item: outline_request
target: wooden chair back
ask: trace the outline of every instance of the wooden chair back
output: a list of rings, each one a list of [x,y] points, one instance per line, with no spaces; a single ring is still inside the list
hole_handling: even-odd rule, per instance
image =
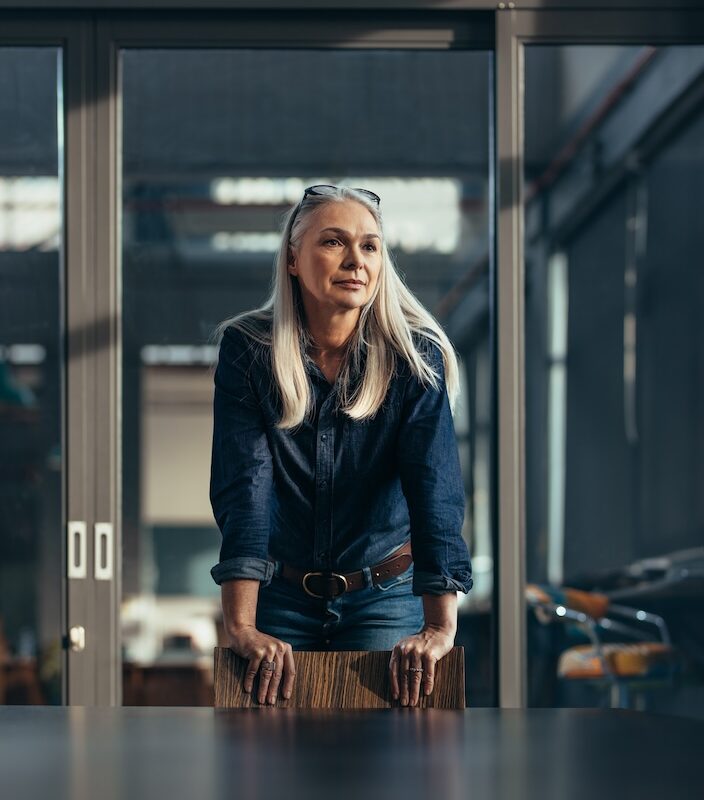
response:
[[[401,707],[400,700],[392,700],[388,666],[392,651],[293,651],[296,673],[292,695],[287,701],[279,694],[276,707],[349,709]],[[224,647],[216,647],[214,651],[215,708],[246,708],[259,706],[257,695],[258,675],[254,681],[252,693],[245,693],[243,683],[248,661]],[[428,697],[421,693],[416,708],[462,709],[466,707],[465,692],[464,647],[456,646],[436,664],[434,689]]]

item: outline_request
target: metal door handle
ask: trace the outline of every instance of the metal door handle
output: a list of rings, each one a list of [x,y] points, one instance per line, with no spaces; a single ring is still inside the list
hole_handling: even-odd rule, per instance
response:
[[[84,579],[87,575],[87,527],[85,521],[70,521],[67,525],[67,548],[68,562],[67,575],[69,579]]]
[[[113,524],[104,522],[102,523],[96,523],[94,527],[94,558],[95,562],[94,569],[94,575],[96,580],[111,580],[113,577]]]

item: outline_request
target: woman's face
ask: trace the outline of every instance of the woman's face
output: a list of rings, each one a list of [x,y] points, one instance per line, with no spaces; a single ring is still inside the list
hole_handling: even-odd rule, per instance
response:
[[[373,214],[360,203],[352,200],[325,203],[313,212],[307,229],[289,257],[289,272],[297,276],[307,311],[322,307],[337,310],[351,310],[362,307],[371,297],[375,289],[381,266],[381,234]]]

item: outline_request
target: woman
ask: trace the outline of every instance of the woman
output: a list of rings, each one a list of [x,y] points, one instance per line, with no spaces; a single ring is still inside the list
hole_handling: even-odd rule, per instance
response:
[[[292,649],[392,650],[389,666],[392,695],[404,705],[417,705],[421,684],[426,695],[432,691],[436,662],[452,649],[457,625],[457,591],[468,592],[473,584],[468,550],[461,536],[464,513],[464,494],[451,411],[458,389],[458,367],[454,350],[442,328],[404,285],[385,245],[379,197],[366,189],[319,185],[307,188],[301,201],[286,214],[270,299],[262,307],[225,321],[217,328],[221,339],[215,383],[211,502],[223,539],[219,562],[210,572],[220,586],[228,647],[249,661],[244,687],[249,692],[259,672],[259,702],[275,702],[279,689],[290,698],[295,672]]]

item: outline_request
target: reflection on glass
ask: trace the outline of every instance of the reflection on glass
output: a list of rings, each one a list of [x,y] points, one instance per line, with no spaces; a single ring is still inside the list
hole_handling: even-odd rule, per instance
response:
[[[62,325],[60,316],[62,211],[61,206],[61,102],[60,50],[53,48],[0,48],[0,112],[3,123],[0,133],[0,704],[61,704],[62,698],[61,597],[62,589],[62,428],[61,357]]]
[[[467,492],[466,536],[475,569],[475,589],[460,596],[460,622],[457,642],[468,650],[468,704],[492,704],[494,665],[490,663],[493,572],[489,479],[492,431],[489,329],[489,54],[480,52],[211,50],[124,50],[121,59],[123,95],[123,189],[123,581],[124,703],[207,702],[213,646],[222,641],[220,591],[208,572],[218,560],[220,538],[208,500],[215,350],[209,343],[214,326],[226,317],[261,304],[267,295],[283,214],[311,184],[344,182],[373,189],[382,196],[389,243],[410,287],[441,321],[461,356],[464,391],[455,417]]]
[[[704,235],[697,211],[704,199],[704,105],[696,92],[704,74],[704,47],[529,46],[525,53],[526,261],[527,609],[530,705],[620,707],[704,718],[704,627],[701,609],[704,596],[704,426],[701,413],[704,382],[704,337],[700,331],[704,276],[700,261]]]

